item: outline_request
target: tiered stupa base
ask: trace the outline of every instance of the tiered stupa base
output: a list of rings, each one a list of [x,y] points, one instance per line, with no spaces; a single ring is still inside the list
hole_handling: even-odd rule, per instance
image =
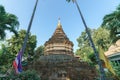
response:
[[[90,66],[90,65],[85,62],[80,61],[77,59],[75,57],[63,54],[58,55],[60,54],[56,55],[42,56],[41,56],[39,60],[34,62],[34,63],[29,65],[28,68],[31,69],[35,69],[39,74],[42,80],[94,80],[97,76],[97,74],[95,68]]]

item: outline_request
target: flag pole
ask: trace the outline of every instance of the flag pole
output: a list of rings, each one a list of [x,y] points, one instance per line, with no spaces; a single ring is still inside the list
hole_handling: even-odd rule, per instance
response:
[[[38,2],[38,0],[36,0],[36,1],[33,11],[30,21],[28,27],[26,35],[24,41],[22,48],[22,56],[25,51],[26,46],[28,38],[28,37],[31,27],[35,13]]]
[[[89,31],[86,23],[81,11],[79,6],[76,0],[72,0],[75,4],[78,10],[83,23],[86,30],[86,32],[88,36],[89,40],[91,43],[91,47],[93,48],[97,62],[98,62],[100,73],[100,77],[101,79],[99,80],[106,80],[105,72],[102,66],[102,62],[100,60],[98,52],[95,47],[95,46],[91,37],[91,35]]]
[[[36,1],[33,11],[30,21],[28,27],[26,35],[24,39],[24,43],[23,43],[22,47],[17,56],[13,62],[13,67],[14,67],[17,74],[21,72],[22,70],[21,59],[22,61],[22,56],[25,50],[28,38],[28,37],[31,27],[35,13],[38,2],[38,0],[36,0]]]

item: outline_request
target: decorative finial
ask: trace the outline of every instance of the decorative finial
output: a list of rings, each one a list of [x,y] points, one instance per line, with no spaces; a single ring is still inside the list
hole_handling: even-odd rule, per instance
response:
[[[58,28],[60,28],[61,27],[60,18],[58,18]]]
[[[60,16],[58,19],[58,23],[60,23]]]

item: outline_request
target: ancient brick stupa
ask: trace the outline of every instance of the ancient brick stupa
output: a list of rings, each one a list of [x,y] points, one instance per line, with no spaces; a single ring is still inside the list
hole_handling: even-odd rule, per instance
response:
[[[69,40],[65,33],[64,32],[62,28],[62,26],[59,19],[57,27],[52,37],[47,41],[46,40],[45,46],[45,50],[44,54],[46,55],[55,54],[64,54],[73,55],[73,43],[70,41]]]
[[[29,65],[28,64],[28,69],[35,69],[38,73],[40,76],[42,80],[93,80],[95,79],[97,75],[96,76],[96,71],[94,67],[90,66],[87,62],[81,61],[78,58],[74,57],[73,50],[73,44],[68,38],[64,32],[62,28],[62,26],[59,20],[58,23],[58,24],[56,29],[52,37],[47,41],[46,42],[44,46],[45,46],[44,55],[40,57],[37,61],[33,61],[35,62],[33,63]]]

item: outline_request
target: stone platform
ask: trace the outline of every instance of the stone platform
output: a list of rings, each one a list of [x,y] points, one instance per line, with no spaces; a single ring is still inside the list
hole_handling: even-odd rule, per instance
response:
[[[97,76],[97,74],[95,68],[89,65],[88,63],[81,61],[73,56],[68,55],[64,54],[58,54],[54,55],[42,56],[39,58],[40,59],[31,64],[29,64],[27,68],[30,69],[34,69],[38,72],[42,79],[43,80],[94,80]]]

